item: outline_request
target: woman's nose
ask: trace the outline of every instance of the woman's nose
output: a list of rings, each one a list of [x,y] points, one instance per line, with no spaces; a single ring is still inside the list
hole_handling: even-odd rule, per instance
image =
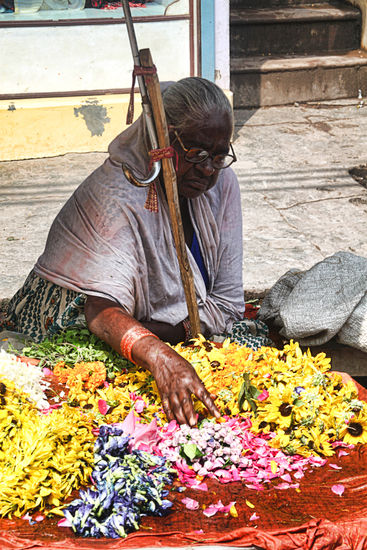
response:
[[[196,165],[203,174],[208,177],[209,176],[213,175],[214,171],[215,173],[215,169],[213,166],[212,162],[213,162],[211,157],[209,156],[206,160]]]

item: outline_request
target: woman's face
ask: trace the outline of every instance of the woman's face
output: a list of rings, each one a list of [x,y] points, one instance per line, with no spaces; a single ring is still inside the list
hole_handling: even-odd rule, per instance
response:
[[[232,122],[230,116],[215,109],[210,112],[204,125],[196,126],[186,130],[182,133],[178,131],[179,136],[186,149],[194,148],[199,148],[207,151],[212,155],[225,154],[229,152],[231,135],[232,135]],[[171,141],[178,155],[178,164],[176,172],[178,189],[178,192],[181,197],[193,199],[212,188],[216,184],[220,170],[213,168],[211,156],[200,164],[193,164],[184,159],[185,152],[180,144],[173,134]]]

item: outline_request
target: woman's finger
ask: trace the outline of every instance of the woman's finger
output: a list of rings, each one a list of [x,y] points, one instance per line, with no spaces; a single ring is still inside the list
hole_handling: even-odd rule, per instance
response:
[[[167,396],[163,396],[161,402],[162,400],[162,406],[168,422],[169,422],[174,419],[173,413],[172,412],[170,406],[169,400]]]
[[[195,396],[203,403],[208,410],[213,417],[214,415],[217,419],[221,416],[219,411],[214,402],[211,396],[204,386],[201,383],[201,387],[195,392]]]
[[[195,426],[197,423],[197,416],[192,400],[191,395],[188,391],[183,394],[179,396],[180,400],[183,411],[184,414],[186,419],[186,423],[191,426]]]
[[[173,394],[171,395],[170,396],[170,406],[174,417],[179,424],[189,424],[189,420],[186,416],[183,410],[182,404],[177,394]]]

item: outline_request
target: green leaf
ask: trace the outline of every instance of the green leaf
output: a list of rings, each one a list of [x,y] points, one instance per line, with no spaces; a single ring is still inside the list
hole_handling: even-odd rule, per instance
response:
[[[240,389],[238,397],[238,401],[240,412],[243,408],[243,405],[246,399],[246,396],[245,389],[246,391],[245,382],[243,382]]]
[[[42,366],[46,366],[52,369],[58,361],[64,361],[67,366],[73,366],[76,362],[85,361],[103,361],[106,367],[108,378],[115,377],[115,373],[131,368],[132,364],[117,353],[107,344],[101,340],[87,329],[78,327],[72,329],[68,329],[38,344],[31,344],[23,348],[22,353],[26,356],[41,359]]]
[[[181,448],[183,453],[184,457],[189,459],[190,463],[191,462],[196,458],[202,457],[204,455],[203,454],[194,443],[185,443],[187,444],[183,444]]]
[[[256,400],[257,396],[261,393],[255,386],[251,384],[250,379],[249,373],[245,372],[243,375],[244,381],[241,387],[238,398],[239,408],[241,410],[243,409],[243,405],[246,400],[248,402],[252,410],[256,416],[257,407]]]

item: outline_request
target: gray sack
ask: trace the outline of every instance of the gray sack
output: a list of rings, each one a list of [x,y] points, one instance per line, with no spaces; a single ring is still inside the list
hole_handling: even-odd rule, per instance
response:
[[[335,336],[337,342],[351,346],[367,352],[367,259],[350,253],[341,251],[316,264],[310,270],[303,272],[292,268],[278,280],[265,297],[259,312],[258,318],[268,324],[273,324],[285,338],[297,341],[302,345],[321,345],[328,341]]]

